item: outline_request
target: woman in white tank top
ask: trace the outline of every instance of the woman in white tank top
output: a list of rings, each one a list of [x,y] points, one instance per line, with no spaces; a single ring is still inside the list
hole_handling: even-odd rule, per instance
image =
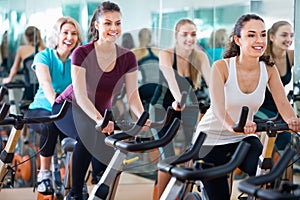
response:
[[[243,140],[251,144],[251,146],[246,158],[239,168],[251,176],[255,175],[258,159],[262,150],[262,145],[256,134],[256,125],[253,121],[253,117],[264,100],[264,96],[267,85],[272,93],[278,109],[284,120],[289,124],[289,128],[296,131],[300,131],[300,119],[297,118],[294,111],[286,97],[285,92],[280,80],[277,69],[268,57],[264,56],[264,52],[266,48],[267,34],[263,19],[254,14],[246,14],[239,18],[230,37],[230,41],[229,47],[224,55],[225,60],[220,60],[215,62],[212,68],[209,91],[210,89],[211,106],[201,120],[193,140],[194,142],[201,130],[207,134],[207,138],[204,143],[206,151],[202,151],[205,162],[214,163],[215,167],[229,161],[239,142]],[[223,177],[203,182],[206,190],[210,199],[219,200],[229,200],[230,198],[227,177]],[[244,129],[244,133],[235,133],[232,128],[238,121],[242,106],[248,106],[249,110],[248,119]]]

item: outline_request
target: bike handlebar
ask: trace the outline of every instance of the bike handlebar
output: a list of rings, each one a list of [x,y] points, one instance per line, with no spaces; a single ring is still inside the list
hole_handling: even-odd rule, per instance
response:
[[[248,107],[244,106],[243,105],[242,109],[239,122],[233,127],[233,130],[236,132],[244,132],[244,127],[246,123],[249,110]]]
[[[25,83],[21,80],[17,80],[17,81],[6,83],[2,85],[8,89],[23,88],[25,87]]]
[[[106,109],[104,114],[102,123],[96,125],[95,128],[97,131],[102,131],[102,129],[103,129],[108,125],[110,118],[112,114],[112,111],[110,109]],[[107,136],[109,135],[107,133],[103,133]]]
[[[4,119],[1,122],[0,120],[0,125],[16,125],[33,124],[42,123],[51,122],[59,120],[63,118],[67,111],[69,106],[70,106],[71,102],[67,101],[64,101],[62,106],[60,110],[57,114],[50,115],[48,116],[43,116],[39,117],[27,118],[22,116],[12,115],[9,116],[14,118]]]
[[[278,116],[275,117],[277,118],[272,118],[261,120],[262,119],[254,120],[254,121],[256,124],[256,130],[257,132],[268,131],[276,132],[279,131],[286,131],[290,130],[287,123],[284,122],[279,124],[275,123],[275,121],[278,121]],[[248,107],[244,106],[243,105],[240,117],[240,119],[237,125],[234,125],[233,130],[236,132],[244,132],[244,127],[246,123],[247,119],[248,111],[249,111]]]
[[[4,120],[10,108],[10,105],[5,103],[4,103],[1,108],[0,113],[0,121]]]
[[[243,142],[240,142],[231,159],[229,162],[223,165],[203,169],[203,168],[198,169],[196,168],[178,167],[175,165],[171,165],[161,162],[159,162],[158,167],[160,170],[167,171],[173,176],[178,178],[182,180],[210,180],[219,177],[227,175],[228,173],[233,171],[236,167],[240,165],[247,154],[248,151],[251,145],[247,143],[242,141]]]
[[[7,92],[7,88],[3,87],[1,87],[0,90],[0,100],[1,102],[4,96]]]
[[[139,132],[142,128],[149,117],[149,113],[145,111],[144,111],[137,121],[133,126],[132,128],[125,132],[123,132],[116,134],[109,135],[109,136],[105,138],[105,143],[110,146],[114,147],[116,142],[120,140],[124,140],[132,137],[138,134]]]
[[[282,175],[285,169],[288,165],[290,161],[296,153],[296,151],[290,147],[287,147],[284,151],[278,162],[275,165],[268,174],[263,175],[259,176],[251,177],[241,181],[238,185],[238,188],[240,191],[252,196],[258,197],[260,199],[267,199],[271,200],[280,199],[295,199],[295,194],[281,193],[280,191],[274,190],[269,190],[261,187],[261,185],[272,182],[277,178]]]
[[[159,167],[161,171],[169,172],[172,167],[178,164],[184,163],[191,160],[198,160],[199,158],[199,153],[200,149],[204,142],[207,135],[203,132],[200,132],[200,133],[195,142],[184,152],[179,155],[169,157],[162,160],[158,162],[158,169]]]
[[[187,93],[188,92],[184,91],[182,93],[181,99],[177,106],[179,107],[177,108],[183,108],[185,105],[187,98]]]
[[[137,140],[131,141],[129,141],[119,140],[114,143],[114,146],[124,151],[131,152],[143,152],[148,150],[157,148],[163,146],[164,146],[170,142],[175,136],[179,128],[181,123],[179,119],[177,118],[175,118],[169,128],[166,132],[163,137],[157,140],[150,140],[141,142],[135,141]],[[114,136],[110,136],[106,138],[105,139],[105,143],[110,137],[114,137]],[[117,137],[120,134],[116,134]]]

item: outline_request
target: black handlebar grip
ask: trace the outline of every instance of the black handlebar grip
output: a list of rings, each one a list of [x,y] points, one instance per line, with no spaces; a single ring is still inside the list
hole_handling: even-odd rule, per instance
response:
[[[183,108],[186,102],[187,98],[187,93],[188,92],[184,91],[183,90],[180,102],[178,104],[178,108]]]
[[[4,96],[7,92],[7,88],[3,87],[1,87],[0,90],[0,100],[1,102]]]
[[[233,130],[236,132],[244,132],[244,127],[246,123],[249,110],[249,108],[245,106],[243,106],[242,109],[239,122],[237,122],[239,123],[233,126]]]
[[[0,121],[2,121],[6,116],[9,110],[10,106],[9,104],[4,103],[1,108],[0,113]]]
[[[102,129],[103,129],[108,125],[112,112],[111,110],[107,109],[106,109],[104,114],[103,116],[103,120],[101,124],[96,124],[95,128],[96,128],[97,131],[102,131]]]
[[[101,129],[105,128],[108,124],[112,113],[112,111],[108,109],[106,109],[104,114],[104,118],[103,121],[101,125]]]
[[[144,126],[144,125],[149,117],[149,113],[145,111],[144,111],[140,117],[139,118],[136,124],[141,127]]]

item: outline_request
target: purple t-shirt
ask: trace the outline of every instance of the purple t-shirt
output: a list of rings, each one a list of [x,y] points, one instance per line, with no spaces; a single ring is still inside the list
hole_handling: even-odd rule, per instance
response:
[[[114,69],[109,72],[103,72],[99,66],[97,62],[96,54],[94,44],[94,42],[90,42],[75,49],[72,55],[72,64],[85,68],[86,70],[87,91],[89,99],[93,102],[98,111],[103,114],[106,108],[111,108],[112,104],[112,99],[113,95],[119,93],[122,87],[125,82],[125,74],[137,70],[137,62],[134,53],[126,49],[116,45],[117,53],[117,58]],[[72,86],[69,86],[62,95],[61,98],[65,99],[70,97],[72,92]]]

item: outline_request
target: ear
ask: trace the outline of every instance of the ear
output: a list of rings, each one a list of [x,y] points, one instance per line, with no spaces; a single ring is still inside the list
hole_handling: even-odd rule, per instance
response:
[[[272,42],[274,42],[274,37],[276,37],[272,34],[269,34],[269,40]]]
[[[95,28],[95,29],[99,30],[99,24],[96,20],[94,24]]]
[[[240,38],[238,36],[234,35],[233,39],[235,43],[239,46],[240,46],[240,40],[239,42]]]

